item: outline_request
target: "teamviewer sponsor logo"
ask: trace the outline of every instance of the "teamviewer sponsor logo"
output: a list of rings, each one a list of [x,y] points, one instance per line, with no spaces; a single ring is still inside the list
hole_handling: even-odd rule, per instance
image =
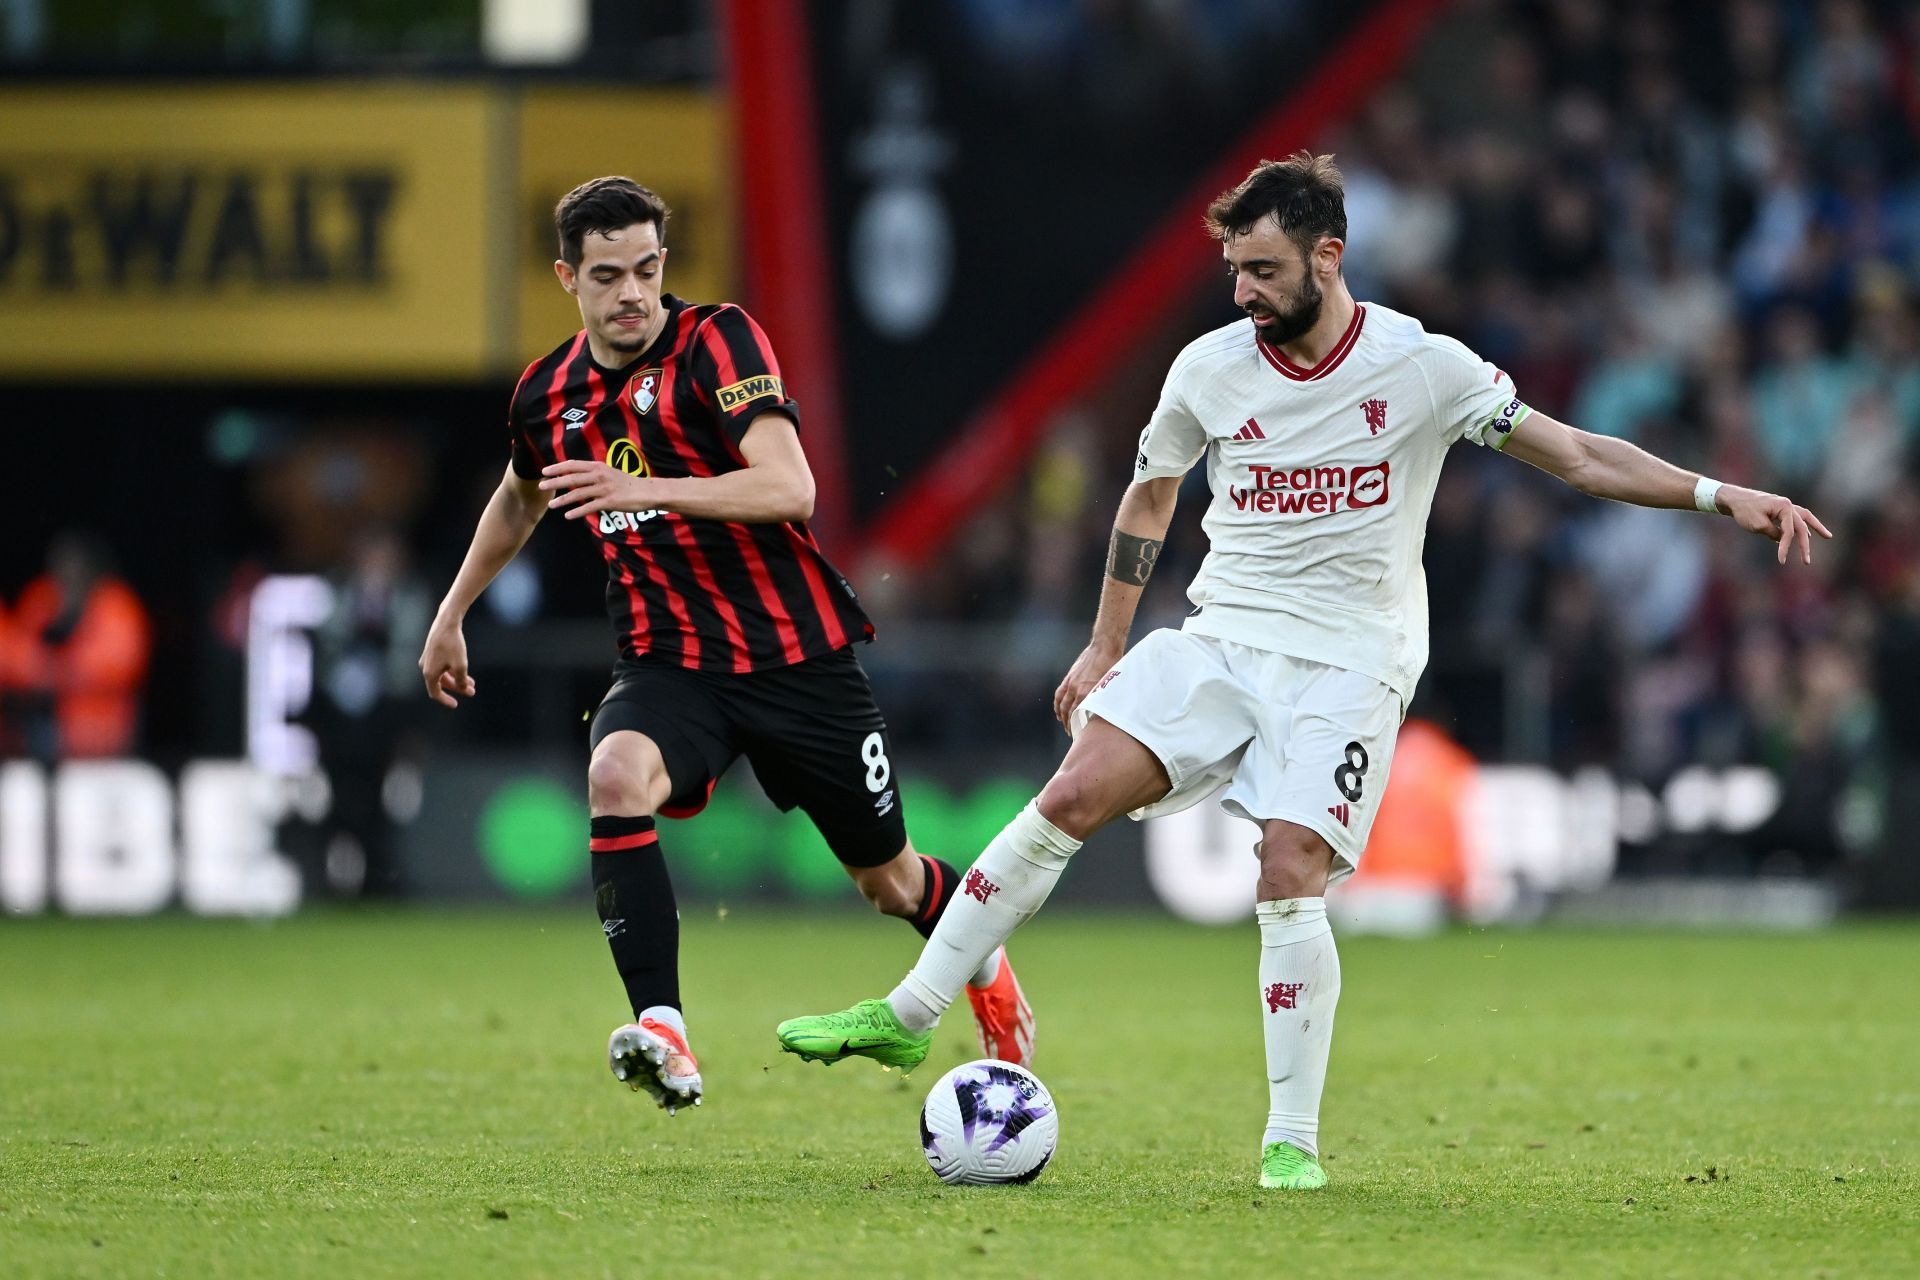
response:
[[[1276,467],[1249,465],[1250,484],[1245,488],[1229,485],[1228,494],[1236,509],[1258,514],[1285,516],[1320,516],[1346,509],[1360,509],[1379,506],[1388,501],[1390,464],[1386,461],[1357,466]]]
[[[1350,472],[1347,505],[1353,508],[1361,508],[1381,505],[1387,501],[1389,494],[1389,462],[1384,461],[1373,465],[1357,467]]]

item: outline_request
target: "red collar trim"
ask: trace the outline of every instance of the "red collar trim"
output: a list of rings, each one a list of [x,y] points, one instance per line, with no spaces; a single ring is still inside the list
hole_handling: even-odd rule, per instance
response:
[[[1256,335],[1256,346],[1275,370],[1294,381],[1313,381],[1327,376],[1341,363],[1356,344],[1363,326],[1365,313],[1364,304],[1356,304],[1352,319],[1333,349],[1315,366],[1308,368],[1297,365]]]

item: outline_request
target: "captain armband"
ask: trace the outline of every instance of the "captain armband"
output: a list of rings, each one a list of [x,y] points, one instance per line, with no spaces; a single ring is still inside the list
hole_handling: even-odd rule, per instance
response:
[[[1481,439],[1485,445],[1497,451],[1504,449],[1514,428],[1534,412],[1517,397],[1513,397],[1489,419],[1485,425]]]

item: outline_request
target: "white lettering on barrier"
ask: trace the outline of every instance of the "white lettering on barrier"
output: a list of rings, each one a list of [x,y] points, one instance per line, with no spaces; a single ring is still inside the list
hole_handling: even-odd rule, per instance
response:
[[[1256,829],[1244,820],[1225,814],[1211,797],[1188,809],[1148,820],[1143,825],[1145,867],[1149,883],[1164,906],[1183,919],[1206,924],[1226,924],[1250,919],[1257,890],[1259,866],[1253,847],[1259,838]]]
[[[211,915],[280,915],[292,911],[299,903],[302,888],[296,868],[272,848],[272,833],[280,811],[274,784],[242,761],[202,761],[189,764],[181,774],[182,895],[185,905],[195,913]]]
[[[1643,842],[1668,829],[1683,834],[1708,830],[1736,833],[1754,830],[1772,815],[1781,796],[1778,780],[1766,769],[1751,766],[1714,770],[1693,766],[1677,775],[1657,798],[1638,783],[1622,783],[1597,767],[1568,778],[1537,766],[1480,766],[1457,816],[1467,865],[1466,914],[1481,921],[1510,919],[1538,903],[1540,894],[1598,887],[1612,877],[1621,841]],[[1161,902],[1177,916],[1199,923],[1222,924],[1248,919],[1257,890],[1256,831],[1249,823],[1225,815],[1211,798],[1194,807],[1143,823],[1146,877]]]
[[[198,761],[185,766],[175,787],[155,765],[137,759],[69,763],[49,777],[40,766],[25,762],[0,766],[0,907],[12,915],[39,914],[53,902],[71,915],[142,914],[160,910],[178,898],[189,910],[204,914],[278,915],[291,911],[300,903],[301,885],[296,868],[272,847],[273,830],[285,805],[281,783],[242,761]]]
[[[47,796],[40,768],[32,763],[18,762],[0,765],[0,908],[11,914],[37,914],[45,910],[48,902],[47,822]]]
[[[333,606],[333,590],[325,579],[313,576],[282,575],[263,578],[250,597],[246,654],[247,755],[259,768],[279,777],[313,770],[319,755],[311,731],[294,720],[310,702],[314,670],[311,631],[326,619]]]
[[[57,901],[63,910],[76,915],[152,913],[166,904],[174,891],[173,798],[165,776],[154,766],[143,761],[116,760],[67,764],[57,771],[54,788],[57,839],[54,877]]]

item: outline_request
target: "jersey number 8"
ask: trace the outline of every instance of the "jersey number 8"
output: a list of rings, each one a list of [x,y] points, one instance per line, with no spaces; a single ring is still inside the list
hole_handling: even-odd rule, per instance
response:
[[[1362,783],[1368,769],[1369,757],[1363,745],[1356,741],[1348,743],[1344,750],[1345,761],[1335,769],[1334,781],[1341,794],[1350,802],[1357,802],[1361,799],[1363,791]]]
[[[870,792],[878,793],[887,785],[891,772],[882,735],[877,731],[865,737],[861,747],[861,758],[867,767],[865,780],[867,788]]]

